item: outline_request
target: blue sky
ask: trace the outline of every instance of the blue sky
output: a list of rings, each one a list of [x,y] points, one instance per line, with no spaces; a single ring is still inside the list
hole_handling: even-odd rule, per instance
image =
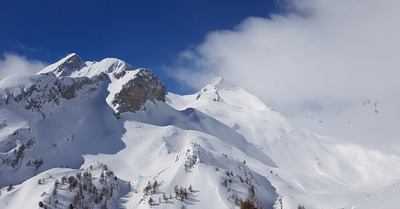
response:
[[[192,91],[196,88],[178,83],[164,70],[164,66],[174,65],[180,52],[193,47],[203,42],[207,33],[216,30],[232,29],[248,16],[267,17],[276,10],[272,0],[253,0],[249,1],[237,0],[173,0],[107,1],[92,0],[78,1],[42,0],[38,1],[2,0],[0,4],[0,23],[1,27],[0,40],[0,53],[15,53],[31,59],[38,60],[49,63],[55,62],[69,53],[76,52],[84,59],[90,61],[98,61],[107,57],[115,57],[123,60],[137,67],[150,68],[167,86],[169,92],[187,93]]]

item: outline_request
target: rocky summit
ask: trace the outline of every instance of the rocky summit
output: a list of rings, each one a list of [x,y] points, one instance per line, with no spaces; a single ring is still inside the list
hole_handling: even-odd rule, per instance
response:
[[[140,110],[147,101],[156,101],[154,100],[165,102],[165,86],[148,70],[144,69],[140,69],[134,78],[125,83],[122,88],[119,92],[115,94],[112,104],[115,106],[119,113],[128,112],[134,112]]]
[[[144,104],[148,101],[160,101],[165,102],[166,88],[149,69],[135,69],[130,65],[121,60],[110,58],[105,59],[99,62],[86,62],[80,57],[77,54],[73,53],[56,63],[46,68],[38,73],[40,75],[45,75],[49,76],[53,74],[60,80],[62,80],[66,77],[70,78],[71,80],[68,85],[63,88],[68,90],[64,91],[67,99],[70,99],[76,95],[76,89],[81,89],[83,85],[78,82],[76,82],[82,78],[92,78],[85,83],[95,83],[99,80],[103,80],[108,83],[108,89],[110,92],[108,99],[109,104],[115,111],[117,115],[124,112],[134,112],[142,109]]]

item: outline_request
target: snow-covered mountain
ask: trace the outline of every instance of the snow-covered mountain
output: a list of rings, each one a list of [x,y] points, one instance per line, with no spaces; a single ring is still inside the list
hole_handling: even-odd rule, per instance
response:
[[[71,54],[34,75],[15,75],[5,78],[0,84],[0,208],[183,208],[238,208],[242,207],[285,208],[371,208],[396,208],[400,202],[394,197],[399,196],[400,157],[351,145],[295,127],[279,113],[275,112],[255,96],[221,78],[216,79],[195,94],[183,96],[165,92],[165,87],[148,69],[135,69],[130,65],[118,59],[108,58],[98,62],[85,62],[77,54]]]

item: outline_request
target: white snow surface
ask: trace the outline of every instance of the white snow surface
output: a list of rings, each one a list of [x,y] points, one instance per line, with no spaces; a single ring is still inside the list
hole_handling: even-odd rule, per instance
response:
[[[73,176],[91,169],[94,184],[99,188],[104,187],[99,182],[104,164],[115,176],[106,180],[108,188],[114,180],[114,194],[105,202],[93,204],[93,208],[100,208],[103,203],[110,208],[216,208],[239,208],[234,198],[244,200],[249,197],[249,188],[255,187],[255,200],[265,208],[297,208],[300,204],[308,208],[397,208],[400,203],[400,159],[398,155],[384,153],[354,145],[342,144],[340,140],[297,128],[279,113],[274,111],[255,96],[221,78],[216,79],[197,93],[183,96],[171,93],[167,94],[166,102],[147,102],[144,110],[134,113],[123,113],[117,120],[108,96],[120,90],[121,86],[139,72],[119,59],[110,58],[97,62],[86,62],[77,70],[69,72],[67,77],[93,77],[105,72],[110,80],[108,84],[98,84],[98,89],[90,94],[82,90],[75,99],[60,101],[60,105],[46,105],[44,111],[46,118],[27,110],[17,102],[0,105],[0,157],[13,156],[28,139],[34,138],[35,143],[29,148],[25,148],[23,155],[15,168],[0,164],[1,185],[0,208],[37,208],[40,200],[48,208],[60,207],[67,208],[73,201],[78,189],[68,190],[68,183],[59,186],[57,194],[53,196],[54,182],[65,176]],[[2,97],[8,92],[18,93],[40,78],[43,83],[52,81],[58,75],[49,75],[72,54],[32,76],[11,76],[0,82],[0,92]],[[192,189],[185,199],[175,198],[174,187]],[[146,185],[153,185],[156,180],[158,184],[154,192],[145,193]],[[35,159],[44,161],[38,167],[26,165]],[[116,79],[118,73],[125,73],[123,77]],[[39,178],[45,183],[38,184]],[[90,195],[86,189],[83,194]],[[9,192],[9,184],[13,185]],[[150,206],[150,198],[154,201]]]

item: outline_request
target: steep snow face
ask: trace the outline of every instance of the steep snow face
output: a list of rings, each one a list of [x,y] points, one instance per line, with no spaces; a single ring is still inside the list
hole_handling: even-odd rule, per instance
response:
[[[383,208],[395,208],[399,203],[391,198],[398,194],[398,177],[400,173],[400,158],[396,155],[390,155],[352,145],[343,144],[334,138],[324,137],[295,127],[280,114],[274,111],[253,95],[221,78],[216,79],[196,94],[183,96],[170,93],[165,97],[165,88],[149,70],[141,69],[136,70],[121,60],[110,58],[97,62],[84,62],[77,54],[72,54],[32,76],[11,76],[0,82],[0,183],[0,208],[26,208],[37,207],[41,204],[48,208],[68,208],[70,204],[75,208],[182,208],[239,208],[242,201],[265,208],[296,208],[300,205],[310,208],[360,208],[372,206]]]

